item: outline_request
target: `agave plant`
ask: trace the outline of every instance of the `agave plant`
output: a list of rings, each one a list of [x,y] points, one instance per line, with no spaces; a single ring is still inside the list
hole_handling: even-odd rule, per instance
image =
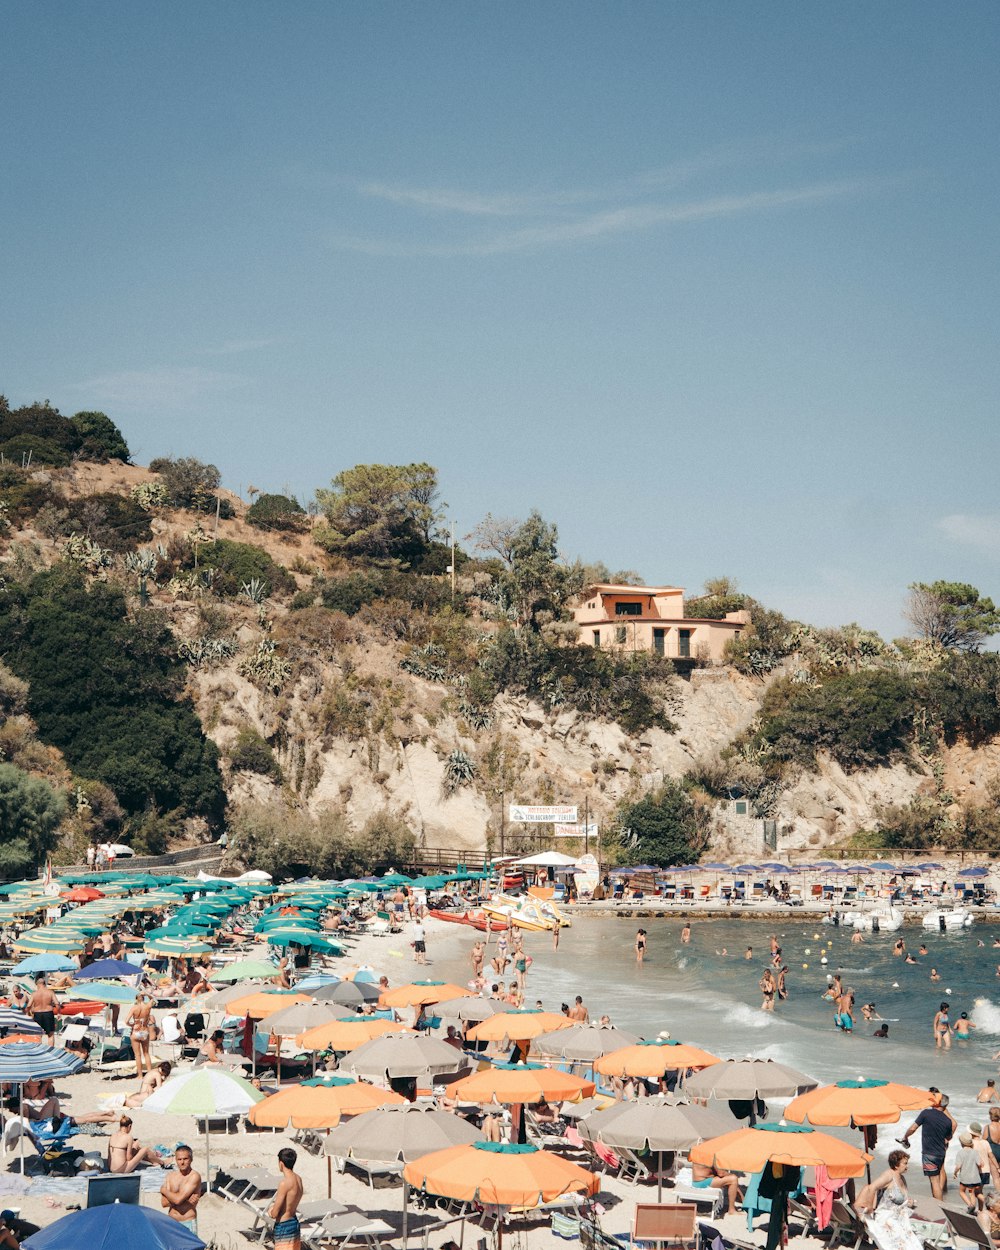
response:
[[[477,769],[474,760],[463,750],[456,748],[446,757],[443,785],[446,794],[451,795],[459,789],[471,784],[475,778]]]
[[[251,604],[260,605],[266,600],[269,590],[268,584],[264,580],[255,577],[241,585],[241,593]]]

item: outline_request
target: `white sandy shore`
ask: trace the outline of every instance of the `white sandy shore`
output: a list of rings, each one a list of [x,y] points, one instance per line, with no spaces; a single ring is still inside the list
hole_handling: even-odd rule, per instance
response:
[[[413,963],[409,945],[403,936],[379,937],[364,935],[352,941],[349,954],[337,961],[335,971],[346,972],[361,963],[387,974],[394,985],[434,973],[432,968],[425,972]],[[257,1166],[273,1169],[278,1148],[292,1143],[291,1132],[249,1131],[242,1127],[237,1134],[212,1133],[211,1156],[213,1170]],[[199,1208],[200,1237],[221,1247],[243,1246],[253,1218],[250,1211],[211,1192],[202,1198]],[[145,1144],[172,1146],[185,1140],[195,1148],[195,1168],[204,1174],[204,1142],[191,1118],[158,1115],[138,1108],[132,1112],[136,1137]],[[134,1075],[126,1080],[111,1080],[98,1072],[85,1072],[57,1083],[69,1114],[96,1109],[103,1098],[137,1088]],[[402,1211],[402,1188],[399,1184],[373,1189],[351,1173],[339,1174],[333,1170],[331,1195],[340,1201],[372,1213]],[[600,1201],[607,1210],[602,1222],[607,1230],[617,1234],[631,1229],[635,1201],[655,1201],[656,1191],[646,1186],[635,1187],[605,1176]],[[19,1207],[23,1218],[44,1226],[63,1215],[73,1200],[64,1197],[46,1198],[28,1193],[25,1197],[0,1199],[0,1205]],[[457,953],[471,946],[475,934],[461,927],[430,919],[427,923],[429,951]],[[298,1168],[304,1180],[306,1200],[327,1197],[327,1160],[300,1150]],[[546,1221],[528,1228],[524,1244],[529,1250],[558,1244]],[[107,1133],[95,1135],[81,1133],[71,1139],[71,1146],[106,1153]],[[747,1238],[745,1217],[739,1214],[712,1222],[735,1237]],[[431,1234],[427,1244],[437,1248],[449,1240],[460,1241],[459,1224]],[[484,1233],[476,1225],[468,1225],[463,1236],[471,1244]],[[143,1193],[144,1204],[159,1206],[158,1193]],[[419,1233],[410,1237],[408,1245],[421,1246],[424,1241]],[[816,1245],[798,1237],[792,1243]],[[585,984],[585,972],[581,969],[581,984]],[[763,1245],[761,1233],[755,1237]]]

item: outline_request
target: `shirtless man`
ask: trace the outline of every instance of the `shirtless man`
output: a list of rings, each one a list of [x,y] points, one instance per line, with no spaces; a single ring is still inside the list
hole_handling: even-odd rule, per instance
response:
[[[40,973],[36,978],[36,987],[29,999],[27,1005],[27,1012],[43,1030],[50,1046],[54,1046],[55,1024],[55,1018],[58,1007],[58,1002],[54,993],[47,985],[45,975]]]
[[[471,959],[474,979],[478,977],[482,974],[485,951],[482,940],[477,940],[474,944],[471,953]]]
[[[278,1161],[281,1180],[273,1202],[269,1209],[269,1216],[274,1221],[273,1236],[274,1250],[301,1250],[300,1227],[297,1212],[303,1193],[303,1182],[294,1169],[297,1157],[295,1150],[285,1147],[278,1152]]]
[[[149,1147],[140,1145],[132,1134],[132,1118],[123,1114],[119,1121],[119,1129],[109,1138],[108,1153],[108,1172],[120,1174],[130,1173],[142,1164],[147,1163],[153,1166],[162,1166],[163,1160]]]
[[[588,1010],[583,1003],[582,997],[577,995],[574,1004],[569,1010],[568,1014],[569,1018],[576,1022],[586,1024],[589,1019],[589,1014]]]
[[[681,931],[681,940],[682,944],[689,944],[691,937],[691,928],[690,923],[686,922]]]
[[[739,1186],[738,1177],[734,1174],[726,1172],[711,1166],[692,1163],[692,1180],[695,1188],[711,1188],[722,1189],[726,1191],[728,1200],[728,1212],[734,1212],[743,1199]]]
[[[175,1150],[175,1168],[169,1171],[161,1188],[161,1205],[169,1217],[179,1223],[197,1236],[197,1205],[201,1197],[202,1177],[192,1168],[193,1156],[190,1146],[180,1143]]]
[[[979,1103],[993,1103],[1000,1102],[1000,1091],[997,1090],[995,1079],[991,1078],[986,1081],[985,1086],[978,1092],[976,1100]]]

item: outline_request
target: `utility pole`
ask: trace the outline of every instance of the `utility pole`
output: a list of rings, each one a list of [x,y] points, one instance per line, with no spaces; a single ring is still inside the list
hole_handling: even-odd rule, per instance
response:
[[[584,825],[585,847],[585,855],[589,853],[589,795],[585,795],[584,806]]]
[[[500,858],[503,859],[505,852],[506,811],[505,792],[505,783],[501,781],[500,796],[501,801],[500,808]]]
[[[452,521],[451,532],[451,562],[450,566],[451,584],[451,597],[453,603],[456,591],[456,550],[455,525]]]

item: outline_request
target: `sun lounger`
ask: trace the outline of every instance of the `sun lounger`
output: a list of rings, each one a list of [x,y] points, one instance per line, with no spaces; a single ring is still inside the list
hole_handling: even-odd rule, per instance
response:
[[[944,1207],[942,1211],[952,1233],[958,1241],[969,1242],[983,1250],[992,1250],[992,1242],[989,1235],[979,1222],[977,1217],[966,1212]]]
[[[851,1204],[844,1198],[833,1198],[831,1212],[831,1226],[828,1244],[832,1246],[842,1245],[854,1250],[863,1242],[868,1234],[863,1220]]]
[[[582,1250],[628,1250],[630,1243],[627,1236],[619,1238],[603,1231],[595,1219],[580,1218],[579,1234]]]

